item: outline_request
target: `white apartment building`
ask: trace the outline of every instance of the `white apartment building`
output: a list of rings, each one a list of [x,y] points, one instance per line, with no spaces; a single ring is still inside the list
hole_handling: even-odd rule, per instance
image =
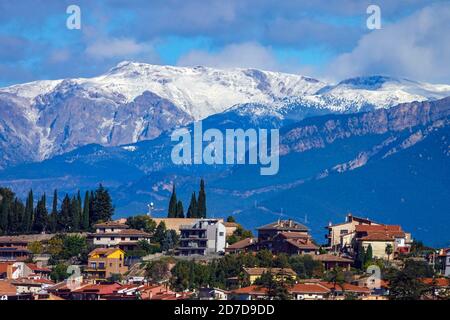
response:
[[[190,225],[184,225],[180,227],[180,244],[178,248],[180,255],[188,256],[191,255],[204,255],[216,253],[222,253],[225,251],[226,241],[226,226],[218,219],[201,219]]]

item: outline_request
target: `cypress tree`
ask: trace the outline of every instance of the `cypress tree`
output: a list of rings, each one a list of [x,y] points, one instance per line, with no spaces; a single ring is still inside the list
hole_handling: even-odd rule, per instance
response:
[[[71,224],[71,230],[75,231],[79,230],[80,226],[80,218],[78,201],[76,197],[74,195],[70,203],[70,214],[72,223]]]
[[[63,231],[68,231],[70,230],[72,226],[71,215],[71,202],[69,197],[67,193],[62,201],[61,210],[61,211],[58,217],[59,217],[58,221],[59,229]]]
[[[168,218],[173,218],[177,217],[177,201],[175,185],[174,183],[172,193],[169,203],[168,212]]]
[[[110,221],[114,213],[114,208],[112,204],[112,200],[108,192],[101,183],[99,187],[95,193],[95,197],[93,203],[93,210],[95,214],[95,219],[94,223],[101,221],[105,222],[106,221]]]
[[[78,189],[77,196],[77,209],[79,218],[78,218],[80,223],[79,224],[80,229],[82,228],[83,224],[83,211],[81,195],[80,191]]]
[[[54,233],[57,231],[58,227],[58,210],[57,206],[58,200],[57,191],[55,188],[54,192],[52,204],[52,210],[50,214],[49,223],[49,228],[52,233]]]
[[[356,268],[361,269],[363,268],[366,257],[365,250],[361,243],[358,243],[357,249],[357,253],[355,261]]]
[[[8,222],[9,208],[8,202],[6,198],[3,198],[0,203],[0,229],[3,234],[7,234],[8,232]]]
[[[205,184],[203,179],[201,179],[200,185],[200,189],[198,199],[198,217],[201,218],[206,218],[206,201]]]
[[[373,250],[371,245],[370,243],[365,254],[365,263],[368,262],[372,261],[373,259]]]
[[[88,230],[89,228],[90,220],[90,216],[89,212],[90,206],[89,192],[87,190],[85,194],[85,195],[83,211],[83,218],[82,227],[84,231]]]
[[[198,207],[197,203],[196,194],[197,193],[193,192],[187,213],[187,218],[197,218],[198,216]]]
[[[95,224],[98,219],[97,220],[97,215],[94,209],[95,195],[96,194],[92,191],[90,191],[89,202],[89,211],[90,215],[89,220],[90,221],[89,224],[91,225]]]
[[[33,222],[33,225],[32,230],[39,233],[44,232],[46,229],[48,221],[48,214],[46,206],[46,197],[45,192],[44,194],[38,202],[35,211],[35,218]]]
[[[184,218],[184,211],[182,201],[178,201],[177,204],[176,213],[176,217],[179,218]]]
[[[27,197],[25,210],[24,219],[24,231],[28,233],[31,229],[33,220],[34,204],[33,192],[34,191],[30,190]]]

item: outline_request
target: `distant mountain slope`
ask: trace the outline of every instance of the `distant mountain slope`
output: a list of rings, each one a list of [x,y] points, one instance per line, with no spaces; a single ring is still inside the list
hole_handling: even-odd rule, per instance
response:
[[[147,202],[154,201],[156,206],[155,214],[164,215],[172,183],[176,182],[178,196],[186,202],[191,192],[197,188],[200,175],[206,179],[210,215],[221,216],[233,214],[249,228],[280,217],[280,213],[296,219],[304,219],[307,214],[308,224],[320,241],[323,236],[323,228],[330,220],[339,222],[348,211],[377,218],[388,223],[400,223],[420,239],[440,244],[448,240],[445,227],[449,222],[450,205],[447,199],[450,187],[450,139],[449,135],[450,113],[450,97],[437,101],[406,103],[391,108],[352,114],[328,114],[289,123],[281,128],[281,147],[280,170],[276,176],[259,176],[259,166],[176,166],[169,160],[173,143],[166,132],[154,140],[116,147],[89,145],[39,163],[23,165],[0,172],[0,185],[10,186],[24,195],[31,186],[38,193],[58,188],[61,192],[94,187],[100,180],[110,188],[116,203],[118,215],[127,215],[145,212]],[[226,112],[204,119],[205,130],[210,126],[222,129],[232,127],[251,127],[252,117]],[[266,124],[280,126],[283,122]]]
[[[397,103],[438,99],[450,95],[450,86],[421,83],[408,80],[377,76],[348,79],[334,85],[304,76],[249,69],[231,69],[223,70],[201,67],[190,68],[152,65],[125,61],[98,77],[31,82],[0,89],[0,169],[27,162],[40,161],[92,143],[108,146],[116,146],[154,139],[162,133],[197,120],[226,112],[231,116],[248,116],[248,123],[259,126],[271,125],[280,126],[308,117],[331,113],[345,113],[393,107]]]

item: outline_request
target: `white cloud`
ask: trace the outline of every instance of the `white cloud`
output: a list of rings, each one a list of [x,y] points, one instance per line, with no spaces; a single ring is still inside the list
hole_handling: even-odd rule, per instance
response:
[[[157,56],[152,45],[148,43],[137,43],[134,39],[124,38],[113,38],[111,39],[102,39],[94,42],[87,46],[85,53],[89,56],[96,59],[127,58],[133,58],[146,56],[148,60]]]
[[[449,66],[450,56],[450,3],[441,4],[430,6],[391,25],[383,25],[381,30],[375,30],[361,38],[357,45],[351,52],[340,55],[329,66],[328,73],[335,77],[340,78],[371,74],[385,74],[418,80],[436,82],[450,82],[450,70]]]
[[[218,68],[231,68],[235,67],[250,68],[255,68],[267,70],[279,70],[283,67],[278,62],[274,54],[271,49],[260,45],[256,43],[251,42],[249,43],[233,44],[226,46],[221,50],[216,52],[210,52],[198,50],[191,51],[185,55],[180,57],[177,64],[181,66],[194,66],[199,65]]]

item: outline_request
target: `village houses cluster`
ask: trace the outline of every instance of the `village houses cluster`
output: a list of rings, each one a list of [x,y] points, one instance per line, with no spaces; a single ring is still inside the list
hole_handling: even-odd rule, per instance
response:
[[[11,300],[59,300],[63,299],[84,300],[152,299],[163,300],[197,299],[246,300],[270,299],[269,289],[258,284],[258,280],[268,274],[279,280],[290,279],[287,290],[293,300],[343,299],[350,294],[357,299],[386,299],[390,285],[385,281],[376,282],[372,274],[364,274],[339,284],[328,279],[313,277],[308,279],[302,278],[291,268],[242,266],[242,274],[246,281],[246,285],[239,285],[237,278],[226,280],[238,282],[235,288],[226,290],[216,287],[201,287],[190,290],[176,291],[168,282],[149,280],[141,266],[146,262],[165,255],[161,253],[137,259],[127,256],[126,252],[132,251],[143,241],[151,242],[151,234],[144,231],[130,228],[123,219],[96,224],[94,232],[82,235],[91,243],[93,250],[89,252],[86,265],[74,267],[78,271],[65,280],[55,283],[50,276],[53,266],[49,264],[49,257],[44,254],[32,254],[29,244],[37,242],[46,243],[56,235],[44,234],[5,236],[0,237],[0,298]],[[225,221],[221,219],[187,218],[152,218],[157,224],[164,222],[168,230],[175,230],[179,238],[177,246],[170,254],[174,259],[203,261],[203,263],[229,255],[240,254],[255,254],[265,249],[275,257],[282,254],[289,257],[307,255],[322,265],[323,271],[348,270],[354,267],[358,255],[357,248],[364,248],[365,252],[371,251],[372,258],[381,261],[396,261],[397,257],[410,251],[413,241],[412,237],[398,225],[388,225],[348,214],[343,222],[326,226],[326,244],[320,245],[312,239],[309,229],[301,223],[291,220],[279,220],[257,228],[257,237],[248,237],[228,245],[228,240],[239,226],[236,222]],[[441,290],[449,290],[450,262],[450,249],[444,248],[426,259],[427,263],[439,266],[437,272],[442,275],[437,283]],[[120,274],[120,280],[110,280]],[[425,282],[433,280],[420,279]]]

